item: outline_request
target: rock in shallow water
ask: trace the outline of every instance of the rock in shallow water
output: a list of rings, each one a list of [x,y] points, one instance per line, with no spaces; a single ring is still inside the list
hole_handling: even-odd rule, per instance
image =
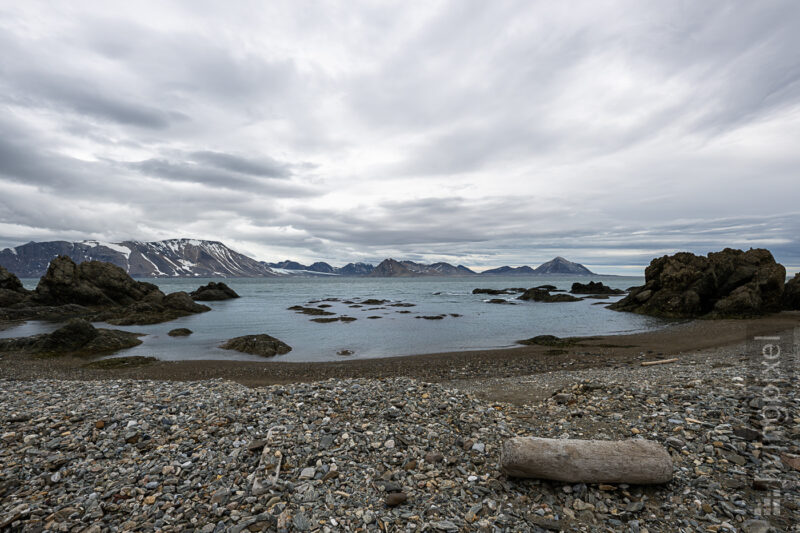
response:
[[[222,349],[235,350],[240,352],[268,357],[290,352],[292,348],[285,343],[271,336],[265,334],[249,335],[234,338],[221,345]]]

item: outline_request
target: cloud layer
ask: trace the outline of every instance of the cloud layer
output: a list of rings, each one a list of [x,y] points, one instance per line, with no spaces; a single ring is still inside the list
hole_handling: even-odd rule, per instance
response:
[[[0,248],[34,240],[71,239],[146,240],[186,236],[221,240],[260,259],[376,260],[386,256],[459,262],[476,267],[537,263],[559,254],[608,272],[636,272],[654,256],[679,250],[705,252],[726,247],[767,247],[786,265],[800,269],[800,150],[800,33],[800,3],[770,0],[765,2],[656,3],[579,1],[566,3],[500,2],[243,2],[225,6],[210,2],[118,2],[23,3],[0,8]]]

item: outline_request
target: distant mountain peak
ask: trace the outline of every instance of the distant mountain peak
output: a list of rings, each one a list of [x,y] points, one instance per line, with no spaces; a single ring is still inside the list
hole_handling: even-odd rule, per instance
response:
[[[581,264],[570,261],[560,256],[558,256],[553,259],[542,264],[533,271],[537,274],[561,274],[584,275],[593,275],[594,273]]]

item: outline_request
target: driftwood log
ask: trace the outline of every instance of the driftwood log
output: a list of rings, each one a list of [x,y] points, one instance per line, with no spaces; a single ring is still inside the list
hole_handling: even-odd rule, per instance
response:
[[[673,469],[672,460],[667,450],[657,442],[641,439],[614,441],[535,438],[530,437],[516,437],[507,440],[502,447],[501,460],[501,470],[507,475],[514,477],[547,479],[572,483],[605,483],[656,484],[667,483],[672,479]]]
[[[679,361],[679,359],[677,358],[672,358],[668,359],[642,362],[640,366],[649,366],[667,364],[673,363]]]

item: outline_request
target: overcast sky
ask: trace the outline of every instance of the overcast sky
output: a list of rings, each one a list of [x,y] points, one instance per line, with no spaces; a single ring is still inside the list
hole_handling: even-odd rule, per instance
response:
[[[0,2],[0,248],[35,240],[153,240],[182,237],[220,240],[261,260],[326,260],[334,264],[387,257],[457,262],[476,267],[533,264],[561,255],[604,272],[638,272],[655,256],[682,250],[704,253],[726,247],[765,247],[793,271],[800,263],[800,1],[606,2],[457,1],[227,2],[10,2]]]

